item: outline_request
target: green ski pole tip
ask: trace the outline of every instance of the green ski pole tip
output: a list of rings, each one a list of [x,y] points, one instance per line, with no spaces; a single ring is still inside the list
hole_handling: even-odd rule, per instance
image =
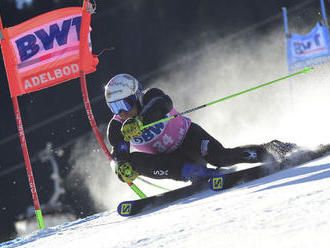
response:
[[[313,68],[312,67],[308,67],[304,69],[303,68],[302,73],[306,73],[310,72]]]

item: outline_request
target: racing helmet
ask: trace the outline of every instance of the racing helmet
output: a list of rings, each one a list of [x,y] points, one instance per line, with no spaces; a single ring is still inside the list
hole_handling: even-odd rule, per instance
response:
[[[122,111],[130,111],[138,101],[140,104],[142,100],[142,85],[138,81],[138,80],[129,74],[118,74],[109,81],[105,87],[105,96],[106,102],[112,113],[117,115]]]

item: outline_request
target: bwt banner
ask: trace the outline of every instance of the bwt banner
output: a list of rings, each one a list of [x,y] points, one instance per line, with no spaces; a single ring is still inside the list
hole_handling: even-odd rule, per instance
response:
[[[98,60],[91,52],[90,31],[89,22],[87,22],[88,28],[84,29],[89,33],[81,37],[86,37],[85,46],[81,46],[80,41],[80,36],[82,17],[82,8],[76,7],[71,7],[52,11],[36,17],[13,27],[4,29],[4,33],[5,39],[1,42],[11,94],[13,96],[21,95],[46,88],[69,80],[80,76],[80,67],[82,66],[86,74],[95,71]],[[84,55],[84,57],[79,56],[81,51]]]
[[[316,26],[309,34],[305,35],[291,34],[291,37],[287,39],[287,57],[290,70],[293,70],[316,64],[322,63],[330,59],[330,44],[328,31],[328,27],[320,25],[318,22]]]

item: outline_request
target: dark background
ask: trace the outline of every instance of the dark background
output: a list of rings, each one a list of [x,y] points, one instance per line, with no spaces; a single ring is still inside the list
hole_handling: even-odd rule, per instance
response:
[[[204,43],[218,40],[255,24],[260,23],[272,16],[280,16],[282,7],[286,6],[289,10],[306,1],[306,10],[319,8],[319,1],[283,0],[180,0],[97,0],[96,14],[92,16],[92,35],[93,51],[96,55],[105,48],[115,47],[114,51],[104,53],[99,57],[100,61],[96,72],[87,76],[88,91],[96,121],[99,125],[107,123],[111,117],[103,98],[103,87],[110,78],[118,73],[130,73],[142,81],[146,87],[161,74],[166,74],[166,65],[179,60],[181,55],[197,49]],[[51,142],[54,148],[64,148],[64,156],[56,158],[60,166],[61,174],[64,180],[72,168],[69,163],[70,149],[79,137],[92,132],[83,105],[79,80],[72,81],[37,92],[19,97],[19,103],[38,191],[41,204],[47,200],[53,189],[49,179],[50,171],[49,166],[44,166],[38,157],[39,152],[45,148],[47,142]],[[13,224],[19,214],[24,212],[27,206],[32,204],[23,158],[17,133],[16,124],[3,61],[0,65],[0,220],[0,242],[15,236]],[[31,4],[18,10],[14,0],[0,0],[0,10],[4,27],[10,27],[50,10],[70,6],[81,6],[83,0],[33,0]],[[76,185],[68,185],[67,195],[61,200],[70,207],[77,217],[82,217],[95,213],[97,208],[91,203],[87,192],[77,179]],[[252,35],[266,35],[272,25],[282,24],[277,17],[277,24],[268,23],[253,30]],[[299,16],[292,17],[288,19],[299,23]],[[326,0],[326,7],[329,14],[330,1]],[[303,10],[297,13],[303,14]]]

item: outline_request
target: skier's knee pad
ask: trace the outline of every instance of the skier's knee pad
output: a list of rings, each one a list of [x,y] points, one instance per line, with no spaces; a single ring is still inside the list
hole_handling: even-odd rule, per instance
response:
[[[206,161],[211,164],[216,166],[222,164],[223,161],[226,154],[225,155],[226,150],[222,145],[221,143],[215,140],[210,140],[207,146],[207,153],[205,157]]]

